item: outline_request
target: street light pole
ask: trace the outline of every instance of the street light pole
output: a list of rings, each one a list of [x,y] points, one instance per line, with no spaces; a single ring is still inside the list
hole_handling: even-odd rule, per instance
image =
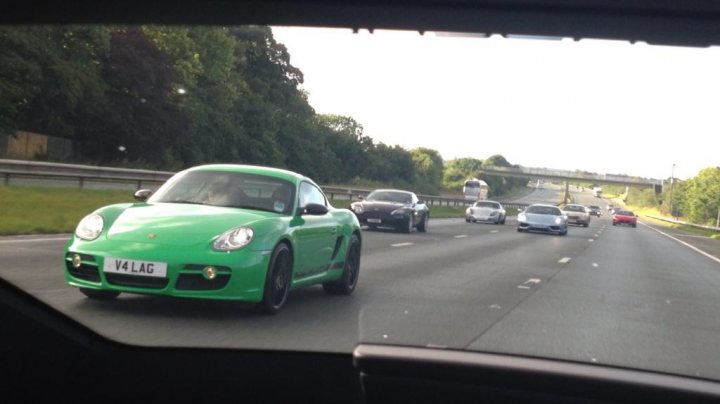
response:
[[[674,217],[673,212],[673,195],[674,177],[674,173],[675,163],[673,163],[672,166],[672,171],[670,181],[670,193],[669,198],[670,202],[669,203],[670,207],[670,211],[671,217]]]

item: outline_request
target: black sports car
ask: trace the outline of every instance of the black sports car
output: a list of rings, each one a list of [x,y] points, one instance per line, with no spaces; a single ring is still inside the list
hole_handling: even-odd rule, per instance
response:
[[[420,232],[426,232],[431,213],[424,201],[419,200],[416,194],[408,191],[385,189],[380,189],[372,192],[365,198],[351,204],[351,209],[355,214],[362,225],[366,225],[373,229],[377,227],[391,227],[405,233],[411,233],[415,227]]]

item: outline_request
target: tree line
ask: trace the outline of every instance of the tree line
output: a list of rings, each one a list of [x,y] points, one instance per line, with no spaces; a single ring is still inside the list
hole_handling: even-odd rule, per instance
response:
[[[0,27],[0,134],[23,130],[65,138],[73,141],[75,162],[175,170],[204,163],[227,162],[277,166],[300,172],[322,183],[378,182],[428,193],[460,190],[462,180],[476,176],[483,164],[510,165],[501,155],[486,160],[460,159],[445,162],[437,151],[426,148],[408,149],[375,141],[364,134],[362,125],[351,117],[317,114],[308,102],[307,94],[299,87],[303,82],[303,72],[290,63],[290,56],[285,46],[275,41],[270,28],[265,26],[222,27],[142,26],[32,26]],[[490,177],[491,194],[501,194],[517,186],[522,180]]]

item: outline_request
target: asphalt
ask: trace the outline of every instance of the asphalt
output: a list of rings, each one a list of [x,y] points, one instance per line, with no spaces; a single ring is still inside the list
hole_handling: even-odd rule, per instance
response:
[[[388,231],[364,231],[360,281],[353,296],[328,296],[318,286],[292,292],[287,306],[276,316],[257,315],[246,304],[124,295],[113,301],[90,301],[62,280],[62,250],[69,235],[0,237],[0,275],[105,336],[137,345],[247,348],[350,352],[358,341],[508,353],[654,370],[720,380],[720,351],[716,347],[720,325],[720,263],[642,224],[636,228],[612,226],[607,214],[586,228],[571,226],[567,237],[516,232],[514,217],[502,225],[464,223],[463,219],[433,219],[427,233],[400,234]],[[545,189],[526,201],[548,202],[559,195],[558,189]],[[575,193],[576,201],[587,204],[597,201],[588,193]]]

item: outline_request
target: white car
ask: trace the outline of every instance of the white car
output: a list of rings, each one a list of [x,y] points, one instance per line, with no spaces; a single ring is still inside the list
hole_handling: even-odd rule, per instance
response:
[[[502,205],[498,202],[486,200],[478,200],[471,206],[466,209],[466,216],[465,218],[466,222],[488,222],[498,224],[505,224],[506,216],[506,212]]]
[[[588,210],[585,206],[577,204],[567,204],[562,210],[567,217],[567,223],[570,223],[580,225],[584,227],[588,227],[591,219],[590,214]]]

